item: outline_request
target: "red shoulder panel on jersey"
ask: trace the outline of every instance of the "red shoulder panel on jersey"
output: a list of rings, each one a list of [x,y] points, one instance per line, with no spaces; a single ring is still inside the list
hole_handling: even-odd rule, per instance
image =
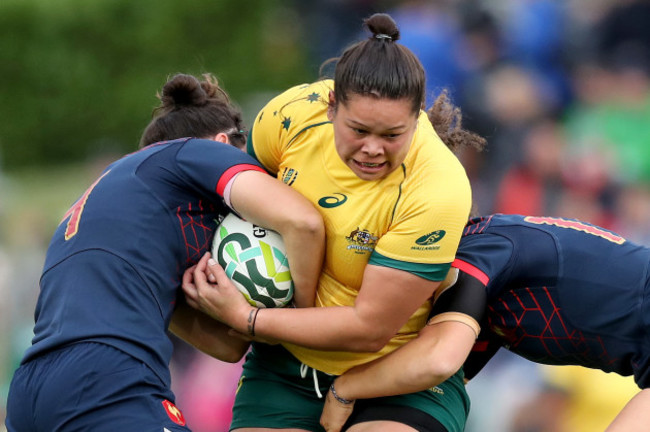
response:
[[[240,164],[232,167],[225,171],[219,180],[217,184],[216,191],[220,196],[223,196],[225,188],[230,180],[238,173],[243,171],[254,170],[267,174],[265,170],[260,167],[256,165],[250,164]]]
[[[489,282],[489,278],[486,274],[476,267],[471,264],[466,262],[459,259],[455,259],[452,263],[452,267],[458,268],[460,270],[476,278],[482,283],[487,286]]]

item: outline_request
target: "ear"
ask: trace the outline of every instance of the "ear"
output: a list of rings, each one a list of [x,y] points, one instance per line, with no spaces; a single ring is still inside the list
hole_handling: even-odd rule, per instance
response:
[[[224,142],[222,143],[231,144],[229,138],[227,134],[223,133],[219,133],[212,138],[215,141]]]
[[[333,121],[334,116],[336,108],[336,100],[335,95],[333,90],[330,90],[328,95],[329,99],[328,104],[327,116],[330,121]]]

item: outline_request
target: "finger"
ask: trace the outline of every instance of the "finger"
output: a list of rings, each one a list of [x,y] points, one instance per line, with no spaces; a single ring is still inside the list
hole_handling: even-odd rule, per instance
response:
[[[224,270],[214,259],[210,258],[207,262],[207,268],[206,273],[208,274],[208,278],[214,283],[221,284],[225,282],[230,281]]]
[[[194,265],[185,270],[183,274],[182,279],[182,285],[191,284],[193,283],[193,275],[196,268],[196,265]]]
[[[187,295],[186,294],[185,299],[187,304],[191,307],[195,309],[200,310],[200,307],[198,303],[193,299]]]
[[[182,288],[184,293],[186,302],[193,308],[197,308],[198,304],[198,293],[196,289],[185,285],[184,284]]]
[[[206,252],[197,263],[195,267],[195,273],[204,273],[206,268],[208,264],[208,260],[211,258],[211,254],[208,252]]]
[[[194,284],[194,271],[196,266],[192,266],[185,271],[182,277],[181,287],[187,298],[195,299],[196,295],[196,287]]]
[[[210,254],[206,252],[203,256],[195,266],[193,273],[194,281],[197,291],[201,292],[202,288],[203,289],[209,288],[209,281],[206,273],[207,263],[210,258]]]

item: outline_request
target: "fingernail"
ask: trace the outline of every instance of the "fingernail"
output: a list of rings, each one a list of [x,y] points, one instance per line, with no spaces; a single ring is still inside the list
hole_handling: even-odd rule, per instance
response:
[[[216,279],[214,275],[210,273],[208,276],[209,281],[211,282],[215,282]]]
[[[211,257],[208,261],[208,265],[213,266],[217,264],[217,262],[212,258]]]

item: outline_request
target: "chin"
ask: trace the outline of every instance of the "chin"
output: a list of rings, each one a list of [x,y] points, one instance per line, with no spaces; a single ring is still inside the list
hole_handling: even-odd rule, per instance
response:
[[[378,180],[382,179],[388,175],[388,173],[387,172],[383,170],[379,172],[375,173],[360,172],[355,170],[354,172],[356,176],[363,180],[370,181]]]

